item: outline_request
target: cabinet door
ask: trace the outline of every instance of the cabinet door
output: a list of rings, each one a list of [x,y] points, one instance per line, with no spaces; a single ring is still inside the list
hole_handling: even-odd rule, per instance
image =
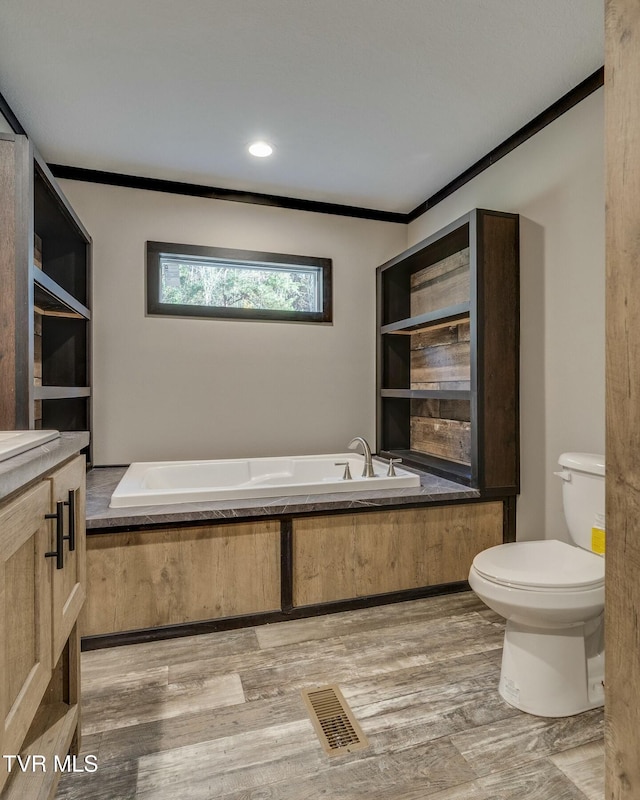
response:
[[[375,512],[299,518],[294,521],[293,538],[293,605],[301,606],[390,593],[465,581],[475,554],[503,542],[503,501],[492,501],[445,506],[384,510]]]
[[[79,456],[50,476],[49,481],[51,485],[51,512],[55,513],[57,503],[61,502],[66,503],[63,510],[64,530],[65,539],[63,543],[63,568],[57,570],[55,560],[52,566],[53,601],[52,605],[53,623],[53,664],[57,662],[76,621],[85,599],[85,461],[84,456]],[[55,534],[52,533],[51,549],[55,549]]]
[[[2,754],[17,754],[49,682],[51,670],[51,559],[45,558],[53,525],[45,518],[50,506],[50,488],[47,482],[39,484],[0,510],[0,709],[1,713],[0,742]],[[3,758],[0,767],[0,789],[6,779],[7,762]]]

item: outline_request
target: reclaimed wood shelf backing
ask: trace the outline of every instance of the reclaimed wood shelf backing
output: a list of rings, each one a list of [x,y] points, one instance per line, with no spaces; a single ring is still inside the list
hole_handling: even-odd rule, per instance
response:
[[[469,246],[411,275],[410,284],[410,308],[412,317],[439,310],[443,308],[469,302],[470,296],[470,273]]]

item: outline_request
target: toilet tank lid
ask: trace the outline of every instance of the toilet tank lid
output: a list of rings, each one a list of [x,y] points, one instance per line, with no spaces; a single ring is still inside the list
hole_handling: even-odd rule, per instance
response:
[[[590,474],[605,476],[605,459],[604,455],[587,453],[570,452],[561,454],[558,463],[563,467],[580,471]]]

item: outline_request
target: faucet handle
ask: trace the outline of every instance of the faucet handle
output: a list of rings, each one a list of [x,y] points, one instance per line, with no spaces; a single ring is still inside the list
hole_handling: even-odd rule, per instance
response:
[[[396,473],[395,471],[394,464],[402,463],[402,458],[390,458],[388,464],[387,477],[396,477]]]
[[[352,480],[352,476],[350,470],[349,461],[345,461],[343,462],[334,462],[336,466],[343,466],[345,467],[343,476],[342,480]]]

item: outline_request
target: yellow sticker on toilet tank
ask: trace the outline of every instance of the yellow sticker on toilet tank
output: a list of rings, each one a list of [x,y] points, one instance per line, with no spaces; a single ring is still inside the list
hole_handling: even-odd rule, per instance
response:
[[[596,527],[592,527],[591,545],[593,553],[605,555],[605,530],[601,528]]]

